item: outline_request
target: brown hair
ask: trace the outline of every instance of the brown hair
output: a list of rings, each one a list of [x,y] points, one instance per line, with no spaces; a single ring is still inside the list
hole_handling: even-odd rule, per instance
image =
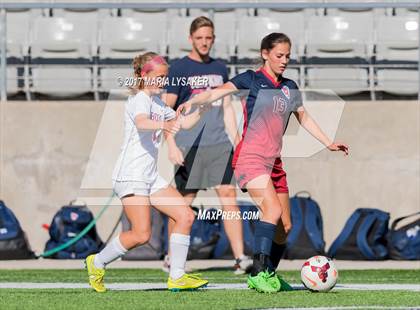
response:
[[[130,87],[130,90],[134,93],[138,90],[140,90],[144,88],[144,82],[141,78],[141,72],[143,68],[144,65],[150,61],[156,56],[158,56],[158,54],[153,52],[147,52],[145,53],[137,56],[133,58],[132,64],[134,72],[134,76],[136,83]]]
[[[260,49],[260,54],[264,50],[270,51],[272,49],[279,43],[288,43],[291,48],[291,41],[289,37],[285,34],[283,33],[274,32],[269,34],[262,39]],[[262,59],[262,54],[261,57]],[[264,63],[264,58],[263,61]]]
[[[200,16],[200,17],[195,18],[192,22],[190,26],[190,35],[191,35],[200,28],[203,27],[209,27],[213,29],[214,31],[214,25],[212,21],[208,18],[204,16]]]

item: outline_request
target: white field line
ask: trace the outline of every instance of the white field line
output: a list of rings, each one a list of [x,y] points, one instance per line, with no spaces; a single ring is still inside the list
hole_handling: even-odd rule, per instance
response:
[[[0,289],[20,289],[18,288],[27,289],[86,289],[90,286],[86,283],[47,283],[25,282],[0,282]],[[375,290],[379,291],[388,290],[400,290],[420,292],[420,284],[338,284],[333,290]],[[162,290],[167,288],[166,283],[107,283],[107,288],[111,290]],[[237,289],[242,290],[247,289],[247,285],[244,283],[231,283],[227,284],[217,283],[210,283],[207,288],[212,290],[231,289]],[[293,287],[298,290],[302,290],[304,289],[303,285],[293,284]]]

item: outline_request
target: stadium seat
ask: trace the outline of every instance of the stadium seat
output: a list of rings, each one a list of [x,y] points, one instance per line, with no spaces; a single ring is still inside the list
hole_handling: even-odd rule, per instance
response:
[[[176,17],[171,19],[169,27],[168,41],[169,51],[168,55],[170,59],[176,59],[181,58],[191,51],[191,45],[188,39],[189,35],[189,31],[190,25],[194,18],[192,17],[184,18],[186,17]]]
[[[359,68],[309,68],[307,71],[307,87],[314,89],[327,90],[331,90],[340,95],[350,95],[369,90],[368,74],[368,70]]]
[[[109,92],[112,90],[126,90],[128,86],[124,86],[124,84],[129,78],[133,76],[133,69],[129,67],[107,67],[109,68],[104,68],[100,70],[100,80],[101,82],[99,88],[100,92]]]
[[[317,14],[318,10],[314,9],[293,9],[295,10],[289,9],[258,9],[257,13],[259,17],[267,17],[271,18],[275,20],[280,20],[285,16],[287,15],[288,17],[297,16],[301,16],[301,15],[305,18],[316,15],[321,15],[321,13]]]
[[[392,15],[392,9],[390,10],[383,8],[367,8],[357,7],[357,6],[353,8],[327,8],[326,11],[326,15],[329,16],[356,16],[356,15],[360,17],[362,16],[366,17],[373,18],[386,15],[391,13]],[[351,0],[349,1],[343,1],[346,2],[360,2],[360,0]]]
[[[157,28],[156,23],[153,16],[148,16],[141,19],[132,17],[110,17],[103,19],[100,25],[99,54],[101,61],[108,59],[117,59],[130,60],[138,54],[148,51],[153,51],[165,55],[166,51],[166,26],[165,22],[161,22]]]
[[[238,60],[246,60],[255,59],[260,57],[260,42],[264,36],[272,32],[282,32],[288,35],[292,41],[291,59],[297,59],[303,55],[304,41],[304,18],[300,14],[300,18],[296,16],[289,17],[286,15],[280,20],[274,20],[269,18],[253,17],[244,17],[239,20],[238,51]]]
[[[248,15],[253,17],[253,10],[249,9],[239,8],[228,8],[222,9],[224,8],[212,9],[200,9],[192,8],[188,10],[188,16],[193,17],[204,16],[216,18],[218,16],[225,18],[235,19],[241,16]],[[212,3],[230,3],[241,2],[241,0],[228,0],[222,1],[218,0],[216,1],[212,1]],[[189,0],[188,3],[209,3],[209,0]]]
[[[219,16],[233,20],[234,20],[239,16],[246,14],[248,13],[245,11],[237,12],[241,9],[223,10],[215,10],[195,9],[189,9],[188,14],[189,17],[191,17],[195,18],[201,16],[205,16],[213,20],[217,17]]]
[[[32,24],[35,18],[43,16],[44,10],[38,9],[6,9],[7,31],[7,55],[9,63],[23,63],[23,57],[28,55],[29,49],[29,35]]]
[[[70,9],[67,8],[63,9],[53,9],[51,14],[55,17],[78,18],[87,18],[91,19],[96,20],[104,18],[111,16],[117,16],[118,12],[117,8],[112,10],[108,9]]]
[[[235,55],[235,33],[236,25],[235,20],[226,15],[220,14],[214,16],[215,33],[216,37],[214,46],[212,50],[213,54],[212,55],[213,57],[228,60]]]
[[[78,59],[76,58],[91,59],[96,53],[96,45],[97,27],[95,22],[88,19],[80,18],[60,18],[62,17],[51,18],[39,17],[34,22],[31,44],[31,55],[32,59],[41,58],[45,59],[52,58],[65,58]]]
[[[308,23],[307,48],[307,57],[345,58],[352,57],[359,57],[366,59],[372,56],[373,44],[373,26],[372,19],[365,16],[337,16],[333,17],[321,16],[311,16]]]
[[[18,75],[17,68],[8,66],[7,69],[7,95],[10,96],[14,95],[19,92]]]
[[[32,69],[32,83],[31,92],[38,93],[54,97],[65,98],[76,97],[93,91],[92,82],[92,71],[88,68],[74,68],[70,66],[66,67],[62,66],[50,66],[48,67],[38,67]]]
[[[395,95],[414,95],[418,94],[419,90],[419,73],[417,70],[395,69],[383,69],[377,71],[377,90],[383,91]]]
[[[186,10],[181,9],[179,10],[169,10],[165,9],[153,10],[149,10],[129,9],[121,9],[121,11],[120,15],[123,17],[128,17],[141,18],[153,16],[156,21],[163,21],[167,22],[167,20],[175,16],[186,16]]]
[[[299,70],[294,68],[287,68],[285,72],[283,74],[284,77],[292,80],[295,81],[298,86],[300,85],[300,77]]]
[[[167,19],[174,16],[186,16],[186,9],[165,9],[163,4],[161,8],[146,8],[124,9],[120,9],[121,16],[125,17],[144,18],[142,17],[154,16],[155,22],[159,22],[164,21],[167,25]],[[124,3],[135,3],[137,4],[141,1],[135,0],[123,0]],[[166,0],[155,0],[151,2],[157,3],[162,2],[169,2]],[[179,1],[184,3],[185,1]]]
[[[383,17],[378,20],[377,28],[376,57],[377,61],[401,61],[405,62],[410,61],[418,62],[419,34],[419,22],[417,16],[403,16],[401,17],[393,16],[391,17]]]
[[[404,8],[395,8],[395,15],[398,16],[405,16],[409,15],[414,16],[412,15],[418,16],[418,10],[415,8],[408,8],[410,9]]]
[[[261,17],[268,17],[276,20],[280,20],[282,18],[286,15],[289,17],[302,15],[306,18],[315,15],[323,15],[323,9],[319,9],[309,8],[305,9],[301,8],[258,8],[257,11],[257,15]],[[289,3],[292,1],[286,0],[260,0],[260,2],[277,4],[284,2]],[[323,2],[323,0],[313,0],[310,2]],[[299,2],[298,0],[294,2]]]
[[[92,61],[97,52],[97,25],[95,20],[78,17],[50,17],[52,18],[38,17],[34,22],[31,43],[31,49],[32,83],[31,92],[43,94],[55,97],[61,97],[65,98],[74,97],[93,91],[92,82]],[[82,64],[85,66],[75,66]]]
[[[19,9],[8,9],[6,10],[7,18],[8,22],[17,19],[18,21],[22,21],[24,19],[31,21],[36,18],[42,16],[48,16],[48,9],[29,9],[21,8]]]
[[[29,42],[30,20],[26,15],[23,15],[19,17],[16,16],[11,19],[7,18],[7,56],[10,60],[11,57],[16,59],[19,62],[23,62],[23,57],[28,55]]]

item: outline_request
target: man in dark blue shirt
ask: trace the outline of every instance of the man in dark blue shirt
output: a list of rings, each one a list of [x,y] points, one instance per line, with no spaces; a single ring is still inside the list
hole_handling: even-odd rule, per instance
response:
[[[237,130],[237,126],[234,109],[227,98],[214,103],[193,129],[179,132],[176,137],[176,144],[172,137],[168,139],[170,159],[176,165],[175,182],[178,190],[183,194],[187,204],[191,205],[199,190],[210,188],[214,188],[222,204],[224,211],[240,212],[236,202],[236,190],[234,185],[232,163],[233,149],[232,142],[235,147],[240,139]],[[175,109],[193,96],[202,92],[222,85],[228,81],[228,72],[225,64],[210,57],[209,54],[215,39],[214,26],[211,20],[203,16],[195,19],[190,26],[190,41],[193,49],[187,56],[171,63],[169,74],[169,85],[166,89],[167,93],[164,97],[165,103]],[[241,219],[230,219],[224,221],[224,227],[235,258],[235,273],[244,273],[251,264],[251,260],[244,254],[242,227]]]

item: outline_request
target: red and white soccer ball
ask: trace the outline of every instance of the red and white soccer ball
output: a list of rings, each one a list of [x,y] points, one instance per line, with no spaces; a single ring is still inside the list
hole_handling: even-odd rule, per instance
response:
[[[332,260],[324,256],[313,256],[306,261],[303,265],[301,271],[301,278],[302,282],[306,288],[312,291],[319,292],[326,292],[332,289],[335,285],[337,281],[338,276],[338,272]]]

